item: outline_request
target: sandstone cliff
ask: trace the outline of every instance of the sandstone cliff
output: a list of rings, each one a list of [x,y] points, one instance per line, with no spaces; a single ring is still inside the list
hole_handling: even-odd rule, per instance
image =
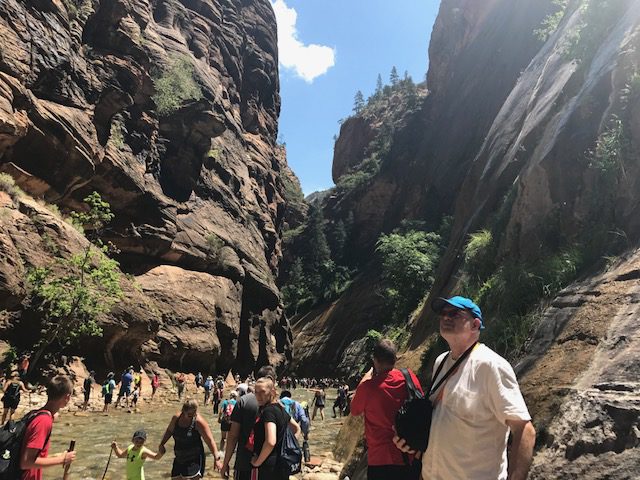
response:
[[[280,231],[285,212],[282,174],[287,162],[276,150],[277,121],[280,107],[275,19],[268,0],[176,1],[89,0],[7,1],[0,3],[0,170],[11,174],[27,193],[59,206],[60,210],[78,209],[87,193],[96,190],[110,203],[116,216],[108,238],[119,247],[122,270],[135,276],[145,296],[156,304],[160,318],[158,335],[133,336],[127,322],[103,338],[107,346],[126,352],[118,364],[142,357],[162,360],[175,367],[225,370],[233,366],[246,373],[258,361],[283,362],[290,354],[289,328],[279,306],[279,293],[274,281],[280,258]],[[8,308],[13,316],[20,316],[19,295]],[[24,279],[19,270],[11,275],[18,284]],[[141,312],[136,321],[149,322]]]
[[[498,342],[495,331],[510,338],[501,345],[510,358],[525,357],[517,369],[543,446],[533,468],[534,478],[633,478],[637,477],[637,374],[635,338],[637,330],[625,320],[635,313],[637,282],[636,252],[614,261],[615,256],[632,250],[640,236],[637,214],[640,132],[638,125],[640,3],[626,0],[568,1],[565,8],[552,1],[491,1],[443,0],[431,38],[428,94],[415,118],[394,133],[388,159],[365,189],[342,196],[338,192],[325,203],[325,217],[332,219],[333,205],[353,213],[355,226],[369,218],[361,212],[376,210],[376,224],[360,231],[359,271],[366,269],[376,237],[397,227],[402,219],[421,220],[432,226],[445,214],[453,217],[452,230],[430,294],[409,325],[411,333],[403,362],[426,373],[437,346],[433,343],[436,321],[428,306],[433,297],[460,290],[479,296],[488,316],[487,341]],[[358,339],[346,342],[344,325],[323,336],[322,345],[310,342],[305,334],[326,323],[338,305],[351,331],[362,331],[384,319],[365,315],[362,299],[354,292],[368,290],[360,281],[335,302],[298,323],[296,351],[309,347],[324,360],[335,350],[334,366]],[[472,286],[464,251],[471,235],[484,228],[494,236],[486,260],[491,271],[482,275],[480,285]],[[343,175],[345,165],[352,165],[353,149],[341,148],[333,174]],[[366,137],[367,129],[354,123],[344,134],[354,136],[354,146]],[[530,337],[524,346],[510,336]],[[368,282],[372,292],[377,278]],[[357,303],[345,304],[350,295]],[[350,143],[347,136],[338,143]]]

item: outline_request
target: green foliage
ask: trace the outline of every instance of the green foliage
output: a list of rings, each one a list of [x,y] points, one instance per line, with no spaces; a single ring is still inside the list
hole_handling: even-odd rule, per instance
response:
[[[97,322],[100,315],[108,312],[123,295],[120,283],[122,275],[120,271],[118,262],[105,256],[110,250],[109,244],[104,244],[100,238],[106,225],[113,219],[109,204],[103,200],[96,191],[84,199],[89,208],[86,212],[81,212],[72,214],[75,223],[84,227],[92,241],[82,251],[67,258],[57,257],[49,266],[32,268],[28,273],[27,280],[30,287],[29,295],[31,307],[41,312],[42,316],[41,329],[42,336],[36,347],[36,352],[32,358],[33,367],[46,349],[56,342],[63,347],[83,336],[92,336],[101,335],[102,331]]]
[[[121,118],[117,118],[111,123],[110,132],[110,136],[109,140],[116,149],[120,150],[125,146],[124,130],[125,130],[123,122]]]
[[[211,233],[205,236],[205,240],[208,250],[208,255],[214,258],[219,258],[221,250],[225,246],[225,242],[219,237],[215,233]]]
[[[336,189],[338,193],[343,194],[353,191],[355,191],[369,184],[370,182],[380,170],[380,162],[376,157],[366,159],[357,166],[351,169],[350,172],[340,177],[336,185]]]
[[[597,170],[602,176],[610,182],[617,178],[618,174],[624,173],[624,159],[625,151],[628,145],[628,141],[626,136],[623,122],[617,117],[613,116],[610,122],[609,128],[604,131],[597,139],[595,149],[589,153],[589,168]]]
[[[356,115],[358,114],[362,111],[365,105],[364,97],[361,91],[359,90],[355,93],[353,111]]]
[[[392,86],[396,86],[398,84],[399,80],[399,76],[397,70],[397,69],[394,65],[390,73],[390,82]]]
[[[91,0],[63,0],[66,9],[70,20],[73,21],[77,21],[84,22],[93,11],[93,6]]]
[[[208,150],[206,154],[206,157],[214,160],[218,160],[220,156],[220,150],[216,148],[211,148],[213,149]]]
[[[564,47],[564,53],[567,58],[574,59],[580,62],[586,62],[593,57],[612,27],[618,20],[623,15],[624,9],[629,3],[625,0],[581,0],[577,8],[582,9],[582,22],[570,33],[568,42]]]
[[[18,200],[24,193],[15,183],[14,179],[11,175],[4,173],[0,173],[0,191],[3,191],[8,194],[15,204]]]
[[[556,31],[565,15],[567,10],[568,0],[554,0],[552,3],[558,7],[558,10],[546,16],[542,22],[540,28],[534,30],[534,35],[542,41],[546,41],[552,33]]]
[[[202,98],[202,91],[196,80],[196,76],[195,69],[189,58],[185,56],[175,56],[171,58],[169,66],[153,77],[153,81],[156,92],[152,97],[157,106],[158,113],[162,116],[167,116],[179,109],[186,101],[193,100],[198,100]]]
[[[4,374],[4,371],[8,373],[11,369],[13,365],[17,362],[18,358],[18,354],[16,349],[11,345],[5,353],[0,364],[0,368]]]
[[[403,234],[399,233],[392,233],[388,235],[381,235],[376,245],[376,251],[380,257],[384,280],[387,286],[384,293],[387,301],[393,310],[392,316],[397,320],[404,319],[415,307],[431,286],[433,282],[433,276],[440,254],[440,237],[436,233],[412,230]]]
[[[486,278],[493,268],[495,259],[495,250],[493,240],[493,235],[491,231],[485,229],[474,233],[469,236],[469,240],[464,249],[464,270],[470,277],[476,281],[483,278]]]
[[[288,313],[293,315],[297,314],[301,306],[313,302],[313,297],[309,289],[305,275],[301,258],[296,258],[288,272],[289,276],[289,280],[285,286],[281,289],[282,299]]]
[[[304,195],[302,190],[300,184],[288,175],[284,174],[281,177],[284,189],[285,202],[292,203],[300,204],[304,202]]]

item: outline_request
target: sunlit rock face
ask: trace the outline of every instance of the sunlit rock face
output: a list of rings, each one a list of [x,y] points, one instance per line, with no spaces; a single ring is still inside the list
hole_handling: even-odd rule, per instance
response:
[[[139,278],[144,290],[162,305],[160,332],[146,347],[134,341],[134,350],[148,351],[178,368],[226,369],[233,366],[245,372],[253,368],[258,360],[281,364],[290,354],[288,326],[279,306],[279,293],[274,281],[281,255],[280,231],[285,211],[281,173],[286,167],[286,159],[276,152],[277,121],[280,107],[275,18],[268,0],[177,1],[117,0],[5,1],[0,4],[0,169],[13,175],[26,192],[64,209],[80,209],[80,200],[95,189],[110,203],[116,217],[107,238],[119,247],[122,269]],[[206,332],[197,342],[177,337]],[[181,309],[192,301],[200,304],[193,312]],[[182,291],[173,299],[172,285],[182,285]],[[126,328],[115,335],[126,339]],[[193,281],[194,292],[186,287]]]

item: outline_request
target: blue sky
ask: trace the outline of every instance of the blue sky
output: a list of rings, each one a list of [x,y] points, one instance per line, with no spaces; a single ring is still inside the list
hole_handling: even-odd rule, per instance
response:
[[[428,66],[428,43],[440,0],[271,0],[278,19],[282,108],[280,119],[280,139],[286,142],[289,164],[300,180],[305,194],[332,187],[331,168],[333,152],[333,136],[339,133],[338,120],[350,116],[356,91],[361,89],[366,99],[374,90],[378,73],[382,74],[383,82],[387,84],[391,69],[395,64],[400,76],[406,69],[416,82],[423,80]]]

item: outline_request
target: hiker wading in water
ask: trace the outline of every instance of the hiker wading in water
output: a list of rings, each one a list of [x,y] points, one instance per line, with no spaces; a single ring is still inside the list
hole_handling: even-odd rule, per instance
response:
[[[200,479],[204,477],[205,471],[205,455],[203,440],[207,445],[214,457],[214,469],[219,470],[223,464],[218,459],[218,451],[210,429],[205,419],[198,414],[198,402],[193,399],[189,399],[184,402],[181,412],[173,416],[158,447],[158,454],[163,455],[166,451],[165,444],[172,436],[174,440],[174,449],[175,457],[171,473],[171,478],[176,480],[191,479]]]

